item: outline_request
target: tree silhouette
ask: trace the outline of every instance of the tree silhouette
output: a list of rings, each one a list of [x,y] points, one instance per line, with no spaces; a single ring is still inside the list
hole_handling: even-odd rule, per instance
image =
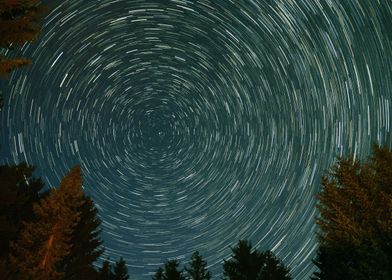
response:
[[[207,264],[206,261],[204,261],[202,257],[198,251],[197,251],[192,254],[191,260],[189,264],[189,267],[185,268],[185,269],[189,276],[191,280],[210,280],[211,276],[210,272],[206,269]]]
[[[34,218],[33,211],[33,204],[39,201],[43,193],[40,194],[44,185],[40,179],[35,179],[33,176],[34,167],[29,166],[25,163],[20,163],[22,164],[11,166],[0,166],[0,259],[4,259],[8,257],[9,251],[9,243],[17,238],[22,227],[22,221],[30,221]]]
[[[113,279],[116,280],[127,280],[129,279],[128,270],[125,262],[122,257],[121,257],[119,261],[117,262],[116,263],[114,267],[114,272]]]
[[[163,270],[162,268],[158,268],[158,269],[152,279],[157,280],[184,280],[186,279],[181,270],[177,270],[180,263],[176,260],[169,260],[165,262]]]
[[[391,279],[386,269],[389,265],[387,257],[383,251],[372,244],[365,244],[365,243],[359,246],[351,246],[345,245],[330,247],[320,246],[318,250],[316,260],[315,258],[314,263],[320,270],[316,271],[311,278],[315,280],[330,279],[364,280],[369,279]]]
[[[36,216],[36,220],[26,223],[22,231],[20,239],[12,245],[12,253],[10,257],[11,263],[19,272],[19,279],[43,280],[50,279],[61,279],[65,274],[58,269],[58,264],[71,253],[71,249],[70,238],[75,226],[80,221],[80,212],[78,212],[83,202],[82,179],[80,167],[76,165],[70,171],[62,180],[59,188],[51,190],[49,195],[38,203],[34,205],[34,212]]]
[[[37,0],[2,0],[0,3],[0,47],[9,50],[13,50],[16,46],[20,47],[28,42],[30,43],[36,40],[41,28],[41,20],[47,9]],[[31,60],[24,58],[7,58],[0,54],[0,76],[6,78],[10,71],[25,65],[31,64]]]
[[[337,162],[322,179],[322,189],[318,197],[318,208],[321,216],[316,220],[320,227],[319,239],[320,245],[317,256],[314,262],[319,270],[314,273],[313,279],[392,279],[392,225],[390,217],[392,217],[392,152],[384,147],[374,146],[372,156],[364,163],[351,157],[339,158]]]
[[[34,168],[23,163],[15,166],[0,165],[0,278],[9,280],[64,279],[71,280],[75,279],[94,280],[100,279],[121,280],[128,279],[127,266],[122,258],[116,263],[114,270],[108,261],[103,263],[103,267],[98,272],[94,267],[94,263],[103,252],[99,226],[101,222],[97,215],[97,210],[92,200],[83,194],[82,187],[82,178],[79,166],[74,167],[62,180],[59,188],[48,191],[43,191],[44,182],[33,177]]]
[[[16,241],[22,228],[22,222],[32,221],[34,219],[33,210],[33,204],[39,201],[40,198],[46,194],[42,190],[44,185],[42,181],[33,177],[33,172],[35,168],[24,163],[11,166],[4,165],[0,167],[0,275],[6,279],[11,278],[12,272],[10,268],[8,257],[10,253],[10,243]]]
[[[113,280],[114,275],[113,272],[111,263],[110,262],[108,258],[107,260],[103,261],[102,266],[99,270],[99,280]]]
[[[224,275],[223,279],[238,280],[256,280],[283,279],[281,280],[292,279],[289,275],[289,269],[284,266],[274,255],[271,251],[261,252],[252,249],[251,243],[245,240],[240,240],[237,246],[232,249],[232,259],[228,261],[224,260]]]
[[[164,278],[164,269],[161,267],[159,267],[156,271],[154,275],[152,277],[153,280],[163,280]]]
[[[101,222],[97,215],[97,210],[91,198],[84,196],[82,205],[79,207],[78,211],[80,214],[79,220],[70,237],[70,242],[72,245],[69,255],[65,257],[59,266],[64,273],[64,278],[68,280],[89,279],[96,278],[97,274],[96,270],[94,268],[94,263],[103,252],[103,249],[99,246],[103,243],[99,236],[101,232],[99,228]]]

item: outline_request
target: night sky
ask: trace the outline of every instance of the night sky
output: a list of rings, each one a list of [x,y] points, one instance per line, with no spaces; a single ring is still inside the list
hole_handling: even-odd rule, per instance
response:
[[[392,3],[388,0],[235,0],[127,0],[67,1],[51,0],[51,12],[45,19],[42,33],[37,42],[26,46],[19,52],[9,52],[10,57],[22,54],[33,59],[33,66],[13,72],[8,81],[1,81],[0,86],[7,102],[0,114],[1,164],[11,164],[25,161],[38,167],[37,173],[49,187],[55,187],[71,166],[82,164],[85,191],[96,203],[101,219],[106,250],[101,259],[125,257],[132,279],[147,279],[168,257],[187,262],[192,252],[198,249],[207,261],[215,279],[222,275],[222,259],[227,259],[239,239],[249,239],[257,249],[270,249],[290,267],[293,279],[308,279],[315,268],[311,262],[317,249],[315,196],[320,187],[320,177],[339,155],[353,154],[355,158],[366,158],[374,142],[392,146]]]

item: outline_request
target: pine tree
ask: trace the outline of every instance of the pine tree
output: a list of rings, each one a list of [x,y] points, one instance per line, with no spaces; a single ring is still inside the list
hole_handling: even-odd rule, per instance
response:
[[[9,253],[9,246],[10,242],[15,241],[19,235],[22,228],[22,221],[30,221],[34,218],[33,211],[33,204],[39,201],[40,198],[46,194],[42,190],[44,186],[42,181],[33,177],[33,172],[35,168],[24,163],[12,166],[0,166],[0,259],[6,264]]]
[[[191,280],[210,280],[211,278],[211,274],[206,268],[207,264],[198,251],[197,251],[192,254],[191,260],[189,264],[189,267],[185,268],[185,269],[189,276]]]
[[[332,247],[320,246],[318,250],[316,259],[313,261],[319,270],[315,271],[311,279],[316,280],[335,279],[356,280],[379,279],[390,279],[388,271],[389,263],[388,258],[382,249],[370,243],[366,244],[364,243],[359,246],[348,245],[334,246]]]
[[[68,280],[89,279],[94,279],[97,277],[97,273],[94,267],[94,263],[104,251],[101,247],[102,241],[99,236],[101,232],[99,228],[101,222],[97,215],[97,210],[91,198],[84,196],[83,199],[83,204],[79,207],[78,212],[80,212],[80,219],[73,231],[70,240],[71,245],[70,254],[64,258],[62,262],[58,266],[62,272],[64,272],[64,278]]]
[[[159,267],[156,271],[154,275],[152,277],[153,280],[163,280],[164,278],[164,269],[161,267]]]
[[[268,250],[262,253],[264,260],[264,264],[262,268],[258,277],[258,279],[272,280],[279,279],[284,280],[288,280],[292,278],[289,274],[289,269],[285,266],[283,264],[271,251]]]
[[[113,272],[111,263],[110,262],[108,258],[107,260],[103,261],[102,266],[99,270],[99,280],[113,280],[114,275]]]
[[[157,280],[184,280],[186,279],[184,275],[183,274],[182,270],[178,270],[179,265],[180,265],[179,261],[175,260],[169,260],[165,262],[163,270],[162,268],[158,268],[158,269],[152,279]]]
[[[57,265],[70,254],[71,250],[70,236],[80,219],[80,213],[78,212],[83,202],[82,179],[80,167],[78,166],[72,168],[68,174],[62,180],[58,189],[53,189],[47,197],[43,199],[37,204],[34,205],[34,212],[36,216],[36,221],[26,223],[22,232],[20,239],[12,245],[11,263],[18,271],[21,279],[41,280],[58,279],[62,279],[65,274],[58,269]]]
[[[223,279],[236,280],[290,280],[289,269],[284,266],[270,251],[260,252],[252,249],[251,243],[245,240],[240,240],[237,246],[232,249],[232,259],[228,261],[224,261],[224,275]]]
[[[114,274],[113,279],[116,280],[127,280],[129,279],[128,270],[125,262],[122,257],[121,257],[119,261],[117,262],[116,263],[114,267]]]
[[[322,180],[322,189],[318,197],[318,208],[321,216],[316,220],[321,229],[319,235],[320,245],[315,263],[319,270],[315,272],[313,279],[392,279],[392,221],[389,217],[392,217],[392,152],[384,147],[374,146],[373,155],[364,163],[351,157],[339,158],[337,162]]]
[[[179,262],[180,261],[174,260],[170,260],[165,263],[164,275],[164,279],[167,280],[185,280],[185,278],[183,275],[181,270],[178,270]]]
[[[41,5],[39,0],[2,0],[0,3],[0,48],[4,48],[10,50],[14,49],[16,46],[21,47],[27,42],[31,43],[36,40],[41,28],[41,20],[47,9]],[[31,64],[30,60],[23,58],[17,58],[9,59],[2,55],[0,55],[0,76],[6,78],[11,70],[18,68],[25,65]]]

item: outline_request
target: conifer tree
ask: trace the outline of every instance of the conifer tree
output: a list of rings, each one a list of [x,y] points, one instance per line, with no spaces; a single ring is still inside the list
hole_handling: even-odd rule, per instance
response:
[[[41,20],[47,9],[37,0],[2,0],[0,3],[0,47],[9,50],[13,50],[16,46],[20,47],[28,42],[30,43],[36,40],[41,28]],[[29,59],[21,58],[7,58],[0,54],[0,76],[6,78],[11,70],[18,68],[32,63]]]
[[[316,259],[314,260],[314,264],[318,267],[318,271],[315,271],[311,279],[316,280],[324,280],[341,279],[350,280],[387,279],[391,279],[389,275],[388,268],[390,264],[387,256],[384,251],[373,244],[364,242],[364,243],[358,246],[350,245],[330,246],[331,247],[321,245],[318,250]]]
[[[58,264],[71,253],[71,248],[70,237],[80,218],[80,212],[78,212],[83,202],[82,179],[80,167],[78,166],[72,168],[68,174],[63,178],[58,189],[53,189],[47,197],[43,199],[38,203],[34,205],[35,221],[26,223],[22,232],[20,239],[12,245],[11,264],[19,271],[19,279],[43,280],[56,279],[63,279],[64,273],[58,270]]]
[[[322,189],[318,197],[318,209],[321,216],[316,220],[320,228],[319,238],[320,244],[317,256],[314,262],[319,269],[314,274],[313,279],[392,279],[392,223],[390,217],[392,217],[392,152],[385,147],[374,146],[373,155],[364,163],[351,157],[339,158],[337,162],[322,179]]]
[[[166,262],[164,267],[164,279],[167,280],[185,280],[185,278],[181,270],[178,270],[179,262],[180,261],[174,260],[170,260]]]
[[[154,275],[152,277],[153,280],[163,280],[164,278],[164,269],[161,267],[159,267],[156,271]]]
[[[34,167],[29,166],[25,163],[11,166],[6,165],[0,166],[0,274],[3,279],[14,279],[15,274],[15,270],[11,269],[9,261],[10,247],[10,243],[16,241],[22,228],[22,222],[32,221],[34,219],[33,210],[33,203],[37,202],[46,193],[41,191],[44,185],[42,181],[33,177]]]
[[[72,245],[70,250],[70,254],[63,259],[58,266],[61,271],[64,272],[64,278],[68,280],[89,279],[93,279],[97,277],[97,273],[94,267],[94,263],[104,251],[101,247],[102,241],[100,238],[100,231],[99,227],[101,223],[100,219],[97,216],[97,210],[91,198],[84,196],[82,205],[79,207],[78,212],[80,212],[80,219],[73,231],[70,237],[70,242]]]
[[[158,269],[152,279],[157,280],[161,280],[159,279],[166,280],[184,280],[186,279],[184,275],[183,274],[182,270],[178,270],[179,265],[180,265],[179,261],[175,260],[169,260],[165,262],[163,270],[162,267]]]
[[[41,197],[46,193],[41,191],[44,185],[42,181],[33,177],[33,172],[35,168],[24,163],[22,163],[17,165],[11,166],[4,165],[0,167],[0,260],[6,263],[9,253],[9,245],[11,241],[15,241],[19,234],[22,228],[22,221],[28,222],[34,218],[33,211],[33,203],[38,202]]]
[[[117,262],[116,263],[114,267],[114,272],[113,279],[116,280],[127,280],[129,279],[128,270],[125,262],[122,257],[121,257],[119,261]]]
[[[189,264],[189,267],[185,268],[185,269],[189,276],[191,280],[210,280],[211,278],[211,274],[206,268],[207,264],[198,251],[197,251],[192,254],[191,260]]]
[[[114,275],[113,272],[112,266],[108,258],[107,260],[103,261],[102,266],[99,270],[99,280],[113,280]]]
[[[286,268],[275,256],[271,251],[261,252],[252,249],[251,243],[245,240],[240,240],[237,246],[232,249],[232,259],[228,261],[224,261],[224,275],[223,279],[232,280],[287,280],[291,279],[288,268]]]

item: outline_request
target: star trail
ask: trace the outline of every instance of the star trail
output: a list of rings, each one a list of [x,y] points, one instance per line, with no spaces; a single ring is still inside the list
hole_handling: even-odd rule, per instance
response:
[[[320,186],[320,177],[339,155],[353,154],[357,159],[367,156],[373,143],[392,145],[391,127],[392,91],[392,3],[387,0],[318,1],[314,0],[194,0],[138,0],[49,1],[50,12],[45,19],[42,32],[37,42],[23,46],[21,53],[33,59],[33,66],[12,73],[8,81],[1,81],[1,89],[5,97],[5,105],[0,114],[1,128],[1,163],[25,162],[37,166],[48,187],[55,187],[70,167],[80,163],[84,174],[84,190],[96,203],[102,223],[105,252],[102,258],[124,256],[132,279],[147,279],[166,259],[176,258],[186,263],[193,251],[199,250],[208,263],[214,279],[221,277],[223,259],[227,259],[239,239],[249,239],[257,249],[270,249],[290,267],[293,279],[308,279],[315,268],[311,261],[317,248],[315,196]]]

